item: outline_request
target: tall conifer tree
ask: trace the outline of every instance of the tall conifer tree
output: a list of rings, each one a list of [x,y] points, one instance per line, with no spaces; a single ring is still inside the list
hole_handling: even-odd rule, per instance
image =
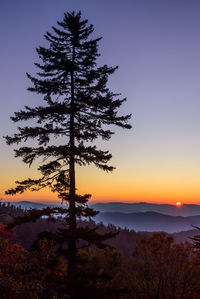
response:
[[[132,115],[119,116],[117,111],[126,99],[120,99],[120,95],[111,92],[107,86],[108,77],[116,71],[117,67],[97,66],[98,50],[98,43],[101,38],[92,39],[93,25],[88,25],[88,21],[81,18],[81,12],[64,13],[63,22],[57,22],[58,27],[52,27],[52,33],[48,32],[44,36],[50,46],[37,48],[37,52],[42,63],[34,63],[40,69],[36,77],[26,74],[32,83],[32,87],[28,88],[29,91],[44,95],[44,105],[32,108],[25,106],[24,110],[15,113],[15,116],[10,118],[15,122],[31,120],[36,120],[36,125],[18,127],[18,132],[11,137],[6,135],[7,144],[17,144],[32,139],[37,140],[38,146],[23,146],[15,150],[15,157],[21,157],[26,164],[31,165],[35,159],[42,157],[44,162],[38,168],[42,176],[38,179],[27,179],[23,181],[17,181],[17,186],[5,192],[11,195],[22,193],[28,189],[34,191],[49,186],[53,192],[58,192],[60,198],[69,203],[68,216],[67,220],[69,224],[69,275],[72,298],[75,287],[76,251],[77,230],[76,223],[76,218],[80,216],[95,216],[95,212],[86,206],[89,195],[80,196],[76,194],[75,173],[75,164],[82,165],[92,164],[101,169],[108,172],[113,171],[113,167],[107,164],[112,157],[110,153],[99,149],[92,143],[100,137],[108,141],[113,133],[110,129],[106,129],[106,125],[114,125],[128,129],[132,127],[127,123]],[[55,137],[59,137],[55,143]]]

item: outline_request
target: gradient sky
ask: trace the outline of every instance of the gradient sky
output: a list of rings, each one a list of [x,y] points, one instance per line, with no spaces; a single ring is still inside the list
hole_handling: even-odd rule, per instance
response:
[[[113,66],[119,65],[119,69],[112,77],[109,82],[109,86],[113,91],[120,92],[128,99],[120,112],[133,114],[132,123],[134,129],[130,130],[115,129],[116,133],[109,142],[102,143],[100,147],[111,150],[113,156],[112,163],[117,169],[110,175],[92,167],[77,168],[77,187],[79,193],[92,193],[94,201],[141,201],[167,203],[175,203],[178,199],[185,203],[200,203],[200,16],[200,1],[188,0],[164,0],[123,0],[83,0],[8,0],[0,2],[0,108],[0,128],[1,136],[14,133],[16,124],[12,123],[9,118],[16,111],[22,109],[24,105],[34,106],[41,103],[42,97],[29,93],[26,89],[30,85],[25,73],[35,74],[34,62],[38,60],[35,48],[45,44],[43,36],[58,20],[62,20],[64,12],[81,10],[84,18],[88,19],[95,27],[94,37],[102,36],[104,40],[100,41],[101,64],[106,63]],[[13,148],[6,145],[4,139],[0,138],[0,154],[0,198],[11,199],[3,194],[6,189],[13,186],[15,180],[30,177],[37,177],[36,166],[30,168],[14,157]],[[46,191],[38,193],[26,193],[21,196],[12,197],[13,200],[55,200],[56,196]]]

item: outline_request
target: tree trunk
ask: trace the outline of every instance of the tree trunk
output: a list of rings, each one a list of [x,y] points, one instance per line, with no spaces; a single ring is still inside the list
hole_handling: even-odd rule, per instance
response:
[[[70,154],[69,177],[70,181],[69,200],[69,224],[70,234],[69,247],[68,268],[69,288],[70,294],[72,299],[76,299],[76,221],[75,192],[76,194],[75,187],[75,172],[74,151],[74,147],[75,143],[74,138],[74,71],[72,68],[71,75],[71,103],[70,126]],[[74,67],[74,65],[75,50],[73,46],[72,64]]]

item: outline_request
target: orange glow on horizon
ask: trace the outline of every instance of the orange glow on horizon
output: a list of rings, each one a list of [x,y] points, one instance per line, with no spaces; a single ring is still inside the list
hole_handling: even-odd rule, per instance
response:
[[[189,172],[185,173],[182,164],[177,164],[177,160],[168,161],[162,160],[162,157],[156,155],[156,164],[153,157],[147,161],[144,159],[141,165],[135,157],[130,164],[130,162],[125,154],[121,160],[114,159],[113,164],[118,168],[111,174],[107,174],[92,166],[86,168],[77,166],[76,173],[77,194],[91,194],[92,196],[88,203],[103,202],[125,202],[123,203],[145,202],[159,204],[169,204],[177,206],[176,203],[179,202],[186,204],[200,204],[200,190],[199,185],[200,167],[198,171],[192,166]],[[0,182],[0,199],[7,201],[25,201],[50,202],[60,202],[56,193],[52,193],[50,189],[45,189],[38,192],[26,192],[23,194],[18,194],[12,197],[4,194],[5,190],[15,186],[14,182],[17,180],[22,180],[27,177],[38,178],[37,165],[30,169],[19,160],[14,160],[10,158],[13,154],[11,150],[9,153],[9,159],[4,159],[1,165]],[[184,160],[184,168],[186,163],[190,167],[191,163]],[[170,165],[173,161],[176,167],[172,169]]]
[[[81,167],[77,169],[77,194],[83,194],[90,193],[92,196],[88,203],[103,202],[122,202],[126,203],[145,202],[159,204],[169,204],[179,206],[175,203],[194,204],[200,204],[200,193],[198,177],[192,177],[189,181],[187,178],[187,185],[186,180],[182,175],[177,181],[171,174],[160,174],[157,177],[156,173],[152,173],[135,176],[131,172],[127,172],[123,177],[123,171],[116,170],[113,174],[104,174],[92,167],[87,170]],[[28,191],[23,194],[18,194],[12,197],[4,195],[4,191],[11,187],[16,179],[20,180],[27,176],[23,167],[20,173],[16,172],[19,168],[18,163],[14,168],[15,171],[11,173],[2,172],[2,176],[0,192],[0,197],[5,201],[23,201],[48,202],[60,202],[56,193],[52,193],[50,189],[44,189],[38,192],[30,192]],[[33,171],[34,177],[37,177],[37,173]],[[32,170],[30,170],[30,177],[32,173]]]
[[[106,194],[106,190],[100,194],[95,192],[91,192],[92,196],[88,203],[105,202],[103,203],[110,202],[115,202],[132,203],[145,202],[155,204],[167,204],[174,205],[178,207],[184,206],[181,200],[179,199],[184,200],[184,204],[200,204],[200,200],[196,199],[182,198],[183,197],[177,198],[169,196],[166,196],[140,196],[144,194],[139,194],[135,196],[130,194],[122,194],[114,195],[108,192],[110,194]],[[23,194],[20,194],[12,197],[10,196],[5,196],[3,193],[1,197],[3,201],[23,201],[46,202],[55,202],[59,203],[62,201],[58,198],[56,193],[52,193],[49,189],[36,192],[32,192],[28,191]],[[78,192],[80,194],[84,194],[83,189]]]

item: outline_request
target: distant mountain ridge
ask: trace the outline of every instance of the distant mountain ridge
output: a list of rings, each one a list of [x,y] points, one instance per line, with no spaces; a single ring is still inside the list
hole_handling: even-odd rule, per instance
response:
[[[46,203],[37,202],[27,201],[17,201],[9,202],[9,201],[7,202],[5,201],[6,204],[10,204],[15,206],[19,206],[24,209],[28,209],[33,208],[38,209],[42,209],[49,206],[50,207],[60,206],[62,204]]]
[[[100,212],[95,218],[95,222],[102,222],[106,225],[113,224],[122,228],[126,227],[126,228],[135,230],[136,231],[145,231],[149,232],[158,231],[164,231],[170,233],[178,232],[183,231],[188,231],[192,229],[192,225],[200,226],[200,205],[190,204],[185,204],[180,207],[176,207],[175,205],[161,204],[155,204],[142,202],[138,203],[131,203],[112,202],[108,203],[90,203],[91,207]],[[21,201],[17,202],[9,202],[16,206],[20,206],[25,209],[35,208],[40,209],[50,206],[54,207],[62,205],[59,203],[45,203],[25,201]]]
[[[136,203],[131,203],[113,202],[103,203],[99,202],[101,203],[96,203],[91,205],[94,209],[100,212],[118,212],[127,213],[146,212],[150,212],[150,211],[173,216],[195,216],[200,215],[200,205],[194,204],[184,204],[181,206],[177,207],[176,205],[164,204],[158,204],[142,202]]]
[[[200,215],[196,216],[182,217],[184,216],[174,216],[166,215],[155,212],[145,212],[131,213],[109,212],[103,212],[98,214],[95,218],[95,222],[102,222],[106,225],[111,224],[124,228],[132,229],[136,231],[145,231],[149,232],[164,231],[170,233],[191,230],[193,225],[200,226]]]
[[[175,216],[195,216],[200,215],[200,205],[194,204],[184,204],[178,207],[176,205],[166,204],[157,204],[144,202],[130,203],[116,202],[112,202],[104,203],[106,202],[91,203],[90,201],[89,205],[96,210],[100,212],[118,212],[125,213],[148,212],[155,212],[168,215]],[[62,206],[62,204],[58,202],[43,202],[23,201],[14,201],[9,203],[15,205],[25,208],[42,208],[48,206]]]

